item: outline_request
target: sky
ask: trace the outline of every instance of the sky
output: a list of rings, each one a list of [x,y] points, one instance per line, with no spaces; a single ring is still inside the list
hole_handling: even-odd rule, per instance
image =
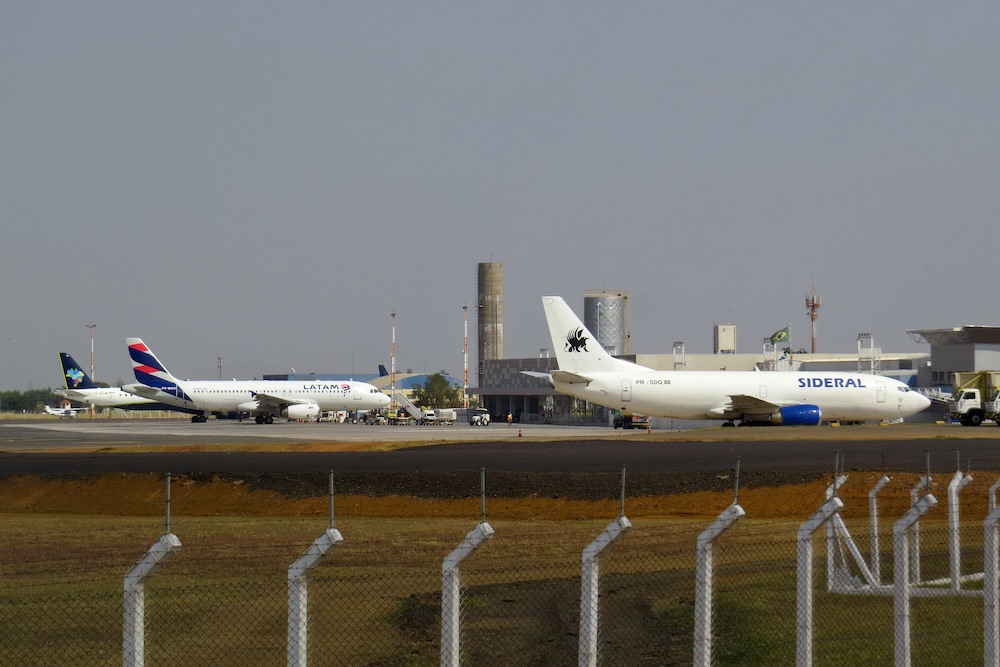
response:
[[[463,305],[475,306],[478,263],[503,263],[505,357],[531,357],[550,347],[541,296],[561,295],[582,316],[584,290],[606,288],[630,292],[633,353],[668,353],[681,340],[689,353],[711,353],[713,325],[736,324],[739,352],[759,352],[762,339],[789,324],[793,348],[811,346],[805,299],[813,286],[820,297],[819,352],[854,352],[859,332],[871,332],[883,352],[930,352],[906,330],[1000,323],[994,294],[1000,183],[999,3],[992,2],[465,2],[5,2],[0,9],[0,390],[63,386],[57,353],[65,350],[88,366],[93,331],[97,380],[132,382],[125,337],[141,337],[176,376],[197,379],[225,378],[247,379],[269,373],[371,373],[390,362],[395,311],[396,369],[463,374]],[[470,370],[475,368],[475,324],[470,306]]]

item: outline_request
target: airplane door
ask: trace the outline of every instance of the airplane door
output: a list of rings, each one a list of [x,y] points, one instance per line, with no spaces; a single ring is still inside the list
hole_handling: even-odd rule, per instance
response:
[[[882,404],[886,402],[886,397],[885,384],[882,382],[876,382],[876,391],[877,403]]]
[[[767,397],[767,386],[765,385],[759,385],[759,398],[766,399]]]
[[[631,398],[631,384],[630,380],[621,380],[621,401],[624,403],[630,402]]]

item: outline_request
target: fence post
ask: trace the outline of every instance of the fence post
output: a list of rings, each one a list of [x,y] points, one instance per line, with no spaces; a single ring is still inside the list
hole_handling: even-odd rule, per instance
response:
[[[341,533],[336,528],[328,528],[289,568],[287,575],[288,599],[287,643],[287,667],[307,667],[308,632],[308,574],[327,554],[331,549],[343,541]]]
[[[908,534],[917,528],[919,519],[938,503],[932,494],[928,493],[913,505],[908,512],[894,524],[894,562],[895,566],[894,579],[894,634],[895,640],[894,663],[895,667],[909,667],[911,663],[910,611],[909,604],[911,582],[909,545]]]
[[[712,593],[714,560],[713,559],[713,542],[745,515],[743,508],[735,503],[724,510],[710,526],[700,534],[697,541],[696,572],[694,667],[709,667],[712,663],[711,643],[712,639]]]
[[[597,657],[598,609],[599,589],[599,555],[631,528],[631,524],[625,516],[619,516],[607,526],[604,531],[582,552],[581,603],[578,664],[582,667],[596,665]]]
[[[1000,524],[1000,510],[993,505],[984,523],[984,577],[983,584],[984,606],[984,665],[992,667],[1000,667],[1000,615],[997,610],[1000,605],[1000,574],[998,570],[1000,555],[1000,545],[998,545],[998,524]]]
[[[991,485],[989,489],[988,498],[988,508],[990,512],[997,507],[997,503],[996,496],[997,490],[1000,489],[1000,479],[999,479]]]
[[[910,560],[910,572],[911,582],[919,584],[922,579],[920,563],[920,532],[919,523],[915,523],[909,531],[911,547],[909,554]],[[911,508],[916,507],[922,491],[929,495],[932,481],[931,477],[928,473],[921,480],[910,492]]]
[[[442,567],[441,654],[440,664],[444,667],[458,667],[460,659],[460,573],[459,568],[462,562],[479,548],[485,541],[493,536],[494,530],[487,522],[483,521],[467,534],[463,542],[444,559]]]
[[[127,573],[124,579],[124,620],[123,643],[123,664],[127,667],[144,667],[144,582],[150,576],[177,551],[181,548],[180,540],[170,532],[163,535]]]
[[[875,584],[881,585],[880,570],[879,534],[878,533],[879,525],[877,505],[877,495],[890,481],[889,476],[883,476],[876,484],[869,493],[869,518],[871,535],[870,539],[871,547],[871,570]]]
[[[797,667],[809,667],[812,663],[813,572],[813,552],[812,539],[815,532],[830,520],[844,505],[838,496],[832,496],[799,528],[797,536],[797,602],[796,663]]]
[[[961,587],[960,579],[961,575],[960,569],[961,559],[961,534],[959,518],[960,509],[959,498],[959,492],[972,481],[972,477],[964,474],[960,471],[956,471],[953,476],[948,487],[948,502],[949,546],[951,590],[958,593]]]
[[[826,522],[826,554],[827,564],[826,573],[827,581],[826,583],[828,591],[833,590],[835,584],[836,564],[836,550],[837,540],[836,527],[833,522]],[[835,476],[834,482],[825,490],[825,499],[829,499],[837,495],[838,489],[845,484],[848,478],[846,475],[840,474]]]

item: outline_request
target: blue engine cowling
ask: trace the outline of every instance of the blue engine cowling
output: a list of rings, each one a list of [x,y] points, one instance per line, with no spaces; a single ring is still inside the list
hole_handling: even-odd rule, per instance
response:
[[[771,420],[773,424],[779,425],[798,426],[816,426],[820,424],[822,420],[822,416],[820,407],[816,405],[797,405],[779,408],[779,410],[772,414]]]

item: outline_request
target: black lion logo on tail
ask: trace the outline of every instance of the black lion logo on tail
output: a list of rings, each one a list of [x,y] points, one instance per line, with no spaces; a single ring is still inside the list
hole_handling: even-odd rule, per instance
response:
[[[588,337],[584,335],[585,330],[581,327],[576,327],[568,332],[565,348],[566,351],[571,352],[587,352],[586,344],[588,339]]]

